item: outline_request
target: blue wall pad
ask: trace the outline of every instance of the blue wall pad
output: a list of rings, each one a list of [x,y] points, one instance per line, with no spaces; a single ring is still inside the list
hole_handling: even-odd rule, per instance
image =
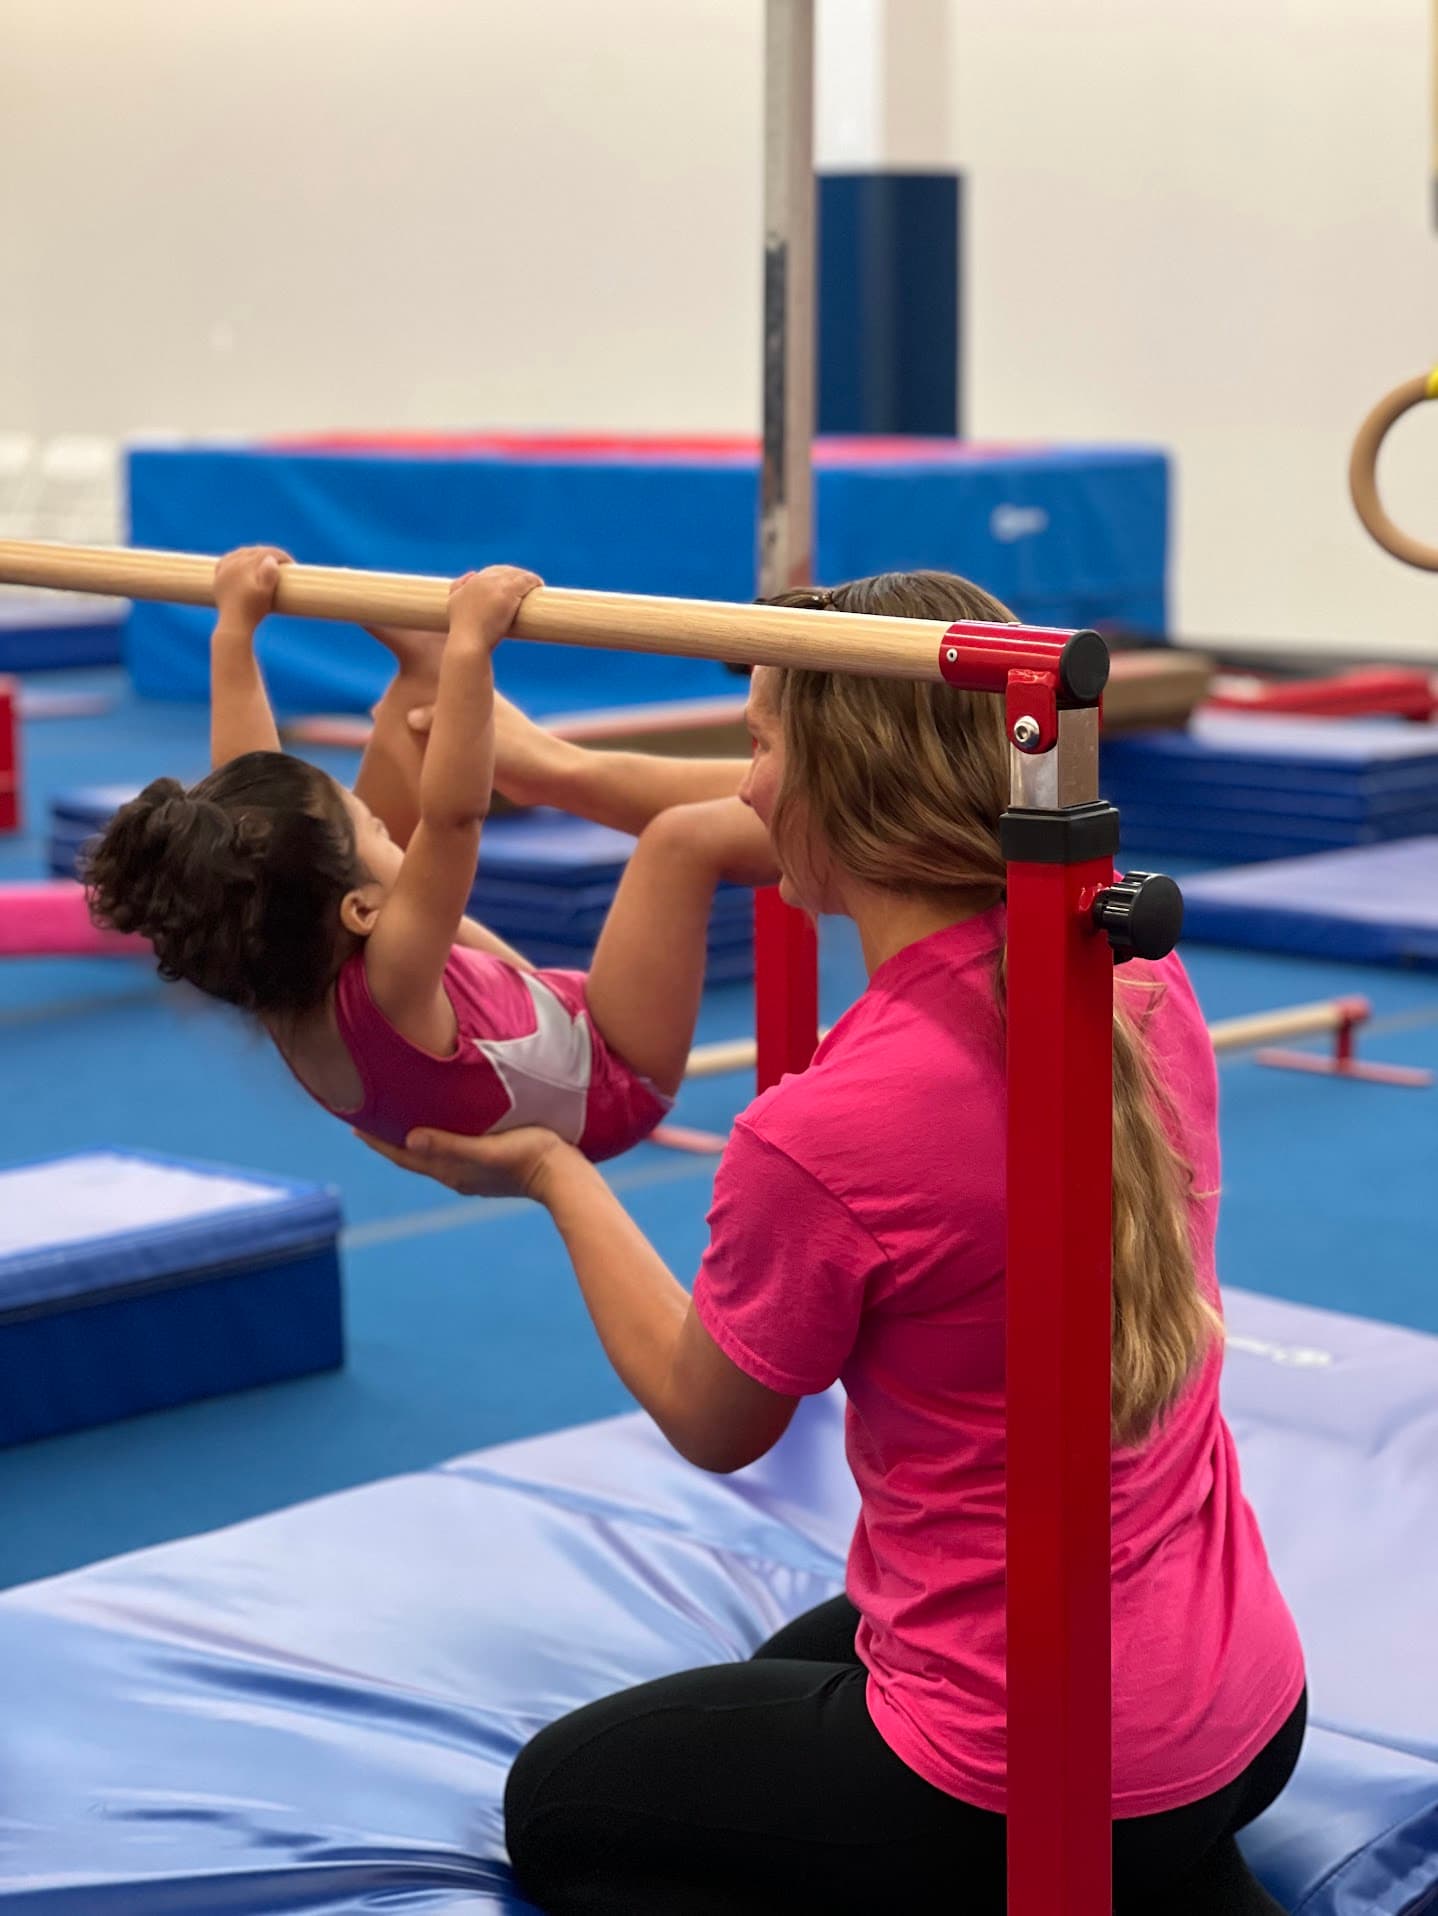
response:
[[[1269,719],[1247,715],[1198,713],[1187,730],[1129,735],[1104,741],[1101,778],[1105,794],[1119,806],[1129,838],[1185,857],[1241,862],[1297,856],[1438,832],[1438,730],[1397,721]]]
[[[0,1693],[6,1698],[6,1843],[0,1850],[0,1906],[30,1916],[358,1915],[391,1903],[466,1916],[525,1908],[508,1892],[500,1813],[503,1778],[517,1748],[546,1719],[627,1682],[748,1653],[769,1631],[836,1589],[855,1510],[836,1395],[808,1402],[773,1455],[730,1479],[688,1469],[639,1415],[519,1443],[0,1595]],[[1419,1916],[1438,1895],[1438,1664],[1430,1653],[1438,1545],[1438,1339],[1235,1293],[1225,1387],[1250,1492],[1308,1648],[1314,1726],[1293,1786],[1244,1839],[1256,1867],[1287,1910],[1307,1916]]]
[[[754,594],[758,456],[743,440],[703,453],[664,450],[664,442],[599,451],[474,452],[207,447],[133,449],[129,458],[130,535],[136,545],[205,553],[260,540],[279,543],[310,563],[447,575],[501,560],[530,566],[555,585],[745,601]],[[828,582],[896,567],[943,566],[973,575],[1033,623],[1080,626],[1109,622],[1154,636],[1165,631],[1168,463],[1160,451],[1095,447],[984,449],[944,440],[836,442],[818,451],[816,574]],[[734,679],[713,662],[517,644],[500,648],[498,683],[536,715],[732,693]],[[266,624],[259,645],[277,704],[289,711],[367,711],[389,675],[389,656],[353,630],[279,618]],[[126,656],[137,689],[147,697],[205,699],[210,618],[192,608],[135,603],[126,628]]]
[[[117,664],[121,661],[124,608],[121,604],[89,598],[78,601],[47,594],[30,595],[0,593],[0,672],[54,670]]]
[[[1184,937],[1203,942],[1347,961],[1438,966],[1438,837],[1426,837],[1376,849],[1338,852],[1186,877]]]
[[[820,432],[949,436],[960,432],[960,368],[961,178],[956,172],[828,172],[818,175],[818,424]]]
[[[0,1171],[0,1443],[9,1444],[118,1419],[132,1414],[338,1366],[343,1362],[337,1196],[319,1185],[126,1151],[99,1151]]]

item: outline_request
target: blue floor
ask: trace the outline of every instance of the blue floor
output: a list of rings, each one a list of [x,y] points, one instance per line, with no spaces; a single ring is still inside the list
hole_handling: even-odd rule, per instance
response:
[[[544,1215],[519,1203],[465,1203],[370,1156],[300,1093],[265,1045],[229,1015],[157,982],[142,965],[118,961],[10,962],[0,968],[0,1164],[105,1144],[131,1145],[328,1180],[343,1192],[349,1356],[346,1370],[0,1453],[0,1586],[227,1522],[482,1445],[610,1413],[628,1401],[603,1358]],[[1223,1064],[1225,1173],[1222,1267],[1225,1282],[1438,1331],[1432,1168],[1438,1160],[1438,1094],[1281,1075],[1239,1057]],[[85,675],[66,684],[109,687],[119,703],[106,719],[35,721],[24,729],[29,835],[0,842],[0,880],[39,873],[48,793],[60,785],[198,774],[205,760],[203,713],[127,700],[119,676]],[[1438,1068],[1438,976],[1329,965],[1194,948],[1187,956],[1210,1018],[1359,990],[1373,999],[1379,1022],[1363,1042],[1369,1056]],[[672,1266],[687,1276],[700,1255],[713,1162],[644,1146],[609,1168],[612,1181]],[[832,1018],[863,982],[855,948],[842,926],[825,929],[824,1012]],[[687,1087],[676,1119],[720,1129],[746,1101],[739,1076]],[[700,1036],[735,1036],[751,1023],[746,988],[710,993]]]

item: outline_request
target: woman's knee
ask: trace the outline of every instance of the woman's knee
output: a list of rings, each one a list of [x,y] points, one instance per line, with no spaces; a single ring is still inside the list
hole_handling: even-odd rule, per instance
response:
[[[520,1751],[510,1770],[505,1786],[504,1813],[507,1839],[512,1856],[517,1835],[525,1837],[546,1804],[548,1788],[555,1773],[567,1757],[569,1740],[565,1735],[566,1719],[560,1719],[537,1733]]]
[[[551,1781],[565,1754],[562,1722],[542,1730],[519,1752],[507,1779],[504,1798],[505,1843],[516,1879],[531,1897],[548,1907],[549,1872],[546,1859],[565,1846],[555,1840]],[[539,1832],[542,1818],[548,1826],[547,1840],[541,1841]]]
[[[642,1758],[651,1691],[663,1686],[645,1686],[586,1704],[536,1733],[517,1755],[506,1783],[504,1805],[506,1842],[514,1875],[529,1899],[548,1911],[618,1907],[598,1896],[593,1879],[598,1862],[609,1855],[618,1808],[627,1800],[647,1798]],[[582,1904],[575,1901],[575,1892],[582,1887]]]

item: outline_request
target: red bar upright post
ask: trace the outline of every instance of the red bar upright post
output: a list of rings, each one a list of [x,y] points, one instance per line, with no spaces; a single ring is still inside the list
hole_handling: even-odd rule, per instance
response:
[[[762,1093],[786,1074],[806,1069],[818,1044],[818,980],[817,937],[810,917],[784,904],[776,887],[767,887],[755,892],[755,978],[757,1090]]]
[[[0,832],[14,832],[20,828],[19,708],[18,684],[12,679],[0,677]]]
[[[1069,864],[1012,859],[1008,871],[1008,966],[1007,1545],[1008,1875],[1010,1916],[1111,1916],[1110,1388],[1113,957],[1089,916],[1095,897],[1112,879],[1112,858],[1105,855]]]
[[[1146,874],[1114,884],[1117,812],[1098,798],[1099,704],[1108,674],[1108,650],[1096,635],[1014,627],[998,640],[989,628],[955,625],[940,648],[941,673],[954,685],[1005,692],[1012,798],[1001,829],[1007,872],[1008,1107],[1006,1309],[1007,1844],[1009,1916],[1111,1916],[1111,1641],[1110,1608],[1112,1072],[1113,965],[1116,957],[1171,950],[1182,902],[1170,880]]]

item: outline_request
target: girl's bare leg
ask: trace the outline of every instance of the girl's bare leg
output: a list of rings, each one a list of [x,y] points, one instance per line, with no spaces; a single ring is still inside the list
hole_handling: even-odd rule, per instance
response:
[[[708,922],[716,886],[723,880],[746,884],[772,883],[779,875],[766,831],[751,811],[733,797],[667,809],[644,829],[615,896],[589,972],[587,994],[591,1017],[606,1042],[631,1066],[671,1097],[678,1091],[687,1063],[704,984]]]
[[[636,835],[661,813],[671,807],[730,797],[737,793],[748,768],[743,760],[669,758],[640,753],[599,750],[559,739],[529,718],[511,700],[495,695],[495,785],[507,798],[520,805],[548,804]]]
[[[439,665],[445,640],[445,634],[378,626],[369,632],[395,656],[398,671],[373,711],[373,729],[354,784],[356,795],[385,823],[393,840],[402,847],[408,844],[419,818],[419,783],[427,734],[411,726],[408,715],[416,708],[432,706],[437,692]]]

